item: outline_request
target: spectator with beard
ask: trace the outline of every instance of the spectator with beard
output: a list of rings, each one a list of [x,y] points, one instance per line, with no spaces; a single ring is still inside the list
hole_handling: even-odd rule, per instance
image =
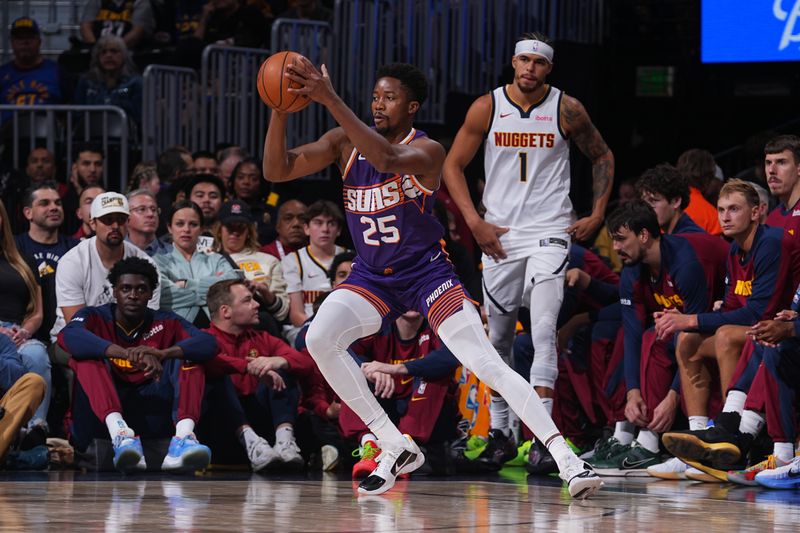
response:
[[[63,198],[65,213],[75,212],[79,205],[79,199],[83,190],[90,186],[99,186],[104,187],[103,179],[104,167],[104,156],[101,148],[93,143],[78,143],[74,151],[73,160],[70,171],[69,186],[67,191]],[[72,220],[66,219],[64,231],[69,234],[78,230],[78,225]]]
[[[202,221],[201,234],[198,240],[198,251],[211,251],[214,247],[214,240],[213,236],[219,224],[219,213],[225,198],[225,188],[221,178],[208,174],[201,174],[195,176],[186,188],[186,198],[199,206],[203,213]]]

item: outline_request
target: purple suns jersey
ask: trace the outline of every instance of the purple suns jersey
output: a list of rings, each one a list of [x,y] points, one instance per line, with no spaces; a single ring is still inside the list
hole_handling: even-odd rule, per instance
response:
[[[350,156],[343,174],[343,192],[345,213],[359,261],[371,270],[388,274],[416,263],[421,256],[439,243],[445,231],[432,212],[435,198],[435,191],[426,189],[414,175],[380,172],[354,148]],[[413,128],[401,143],[408,144],[427,134]]]

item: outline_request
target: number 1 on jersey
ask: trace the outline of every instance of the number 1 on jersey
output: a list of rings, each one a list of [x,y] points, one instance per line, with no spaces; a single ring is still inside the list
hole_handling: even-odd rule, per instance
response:
[[[527,182],[527,151],[519,151],[520,167],[520,182]]]

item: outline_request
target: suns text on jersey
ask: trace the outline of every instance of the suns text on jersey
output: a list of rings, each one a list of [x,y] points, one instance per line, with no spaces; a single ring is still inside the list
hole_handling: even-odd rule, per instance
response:
[[[374,213],[382,211],[403,203],[409,199],[413,199],[423,194],[413,177],[408,175],[396,175],[389,179],[379,184],[366,187],[355,187],[345,186],[344,194],[345,207],[347,211],[358,213]]]

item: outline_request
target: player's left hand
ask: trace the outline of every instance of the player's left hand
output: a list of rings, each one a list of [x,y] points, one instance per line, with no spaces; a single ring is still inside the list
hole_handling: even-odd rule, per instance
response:
[[[659,433],[663,433],[667,431],[672,427],[676,414],[678,403],[678,397],[676,391],[670,390],[666,396],[653,411],[653,415],[648,428],[654,432]]]
[[[361,365],[361,370],[369,380],[374,373],[378,372],[390,375],[395,375],[398,365],[392,365],[385,363],[377,361],[370,361]]]
[[[753,340],[759,344],[772,347],[776,346],[780,342],[794,336],[794,322],[789,322],[782,320],[768,320],[759,322],[746,331],[747,335],[751,336]]]
[[[384,373],[377,372],[373,374],[375,381],[375,386],[374,393],[376,397],[385,399],[392,397],[395,389],[395,381],[393,377]]]
[[[273,370],[268,370],[261,379],[269,387],[277,391],[281,391],[286,389],[286,384],[281,375]]]
[[[571,236],[572,242],[579,242],[588,240],[597,230],[603,224],[603,218],[591,215],[580,219],[567,228],[567,233]]]
[[[675,309],[669,309],[665,311],[654,313],[655,323],[655,331],[658,339],[668,341],[674,334],[691,327],[689,316],[681,313]]]
[[[142,361],[145,356],[149,355],[154,357],[160,361],[163,357],[162,351],[150,346],[141,345],[127,348],[127,359],[135,366]]]
[[[305,95],[315,101],[325,105],[329,103],[335,98],[336,94],[331,83],[326,66],[321,64],[321,70],[316,68],[308,59],[303,57],[288,65],[285,70],[285,77],[301,85],[301,88],[288,88],[288,92],[292,93]]]
[[[159,379],[163,368],[159,359],[155,356],[149,353],[144,353],[139,361],[138,366],[144,373],[147,378]]]

